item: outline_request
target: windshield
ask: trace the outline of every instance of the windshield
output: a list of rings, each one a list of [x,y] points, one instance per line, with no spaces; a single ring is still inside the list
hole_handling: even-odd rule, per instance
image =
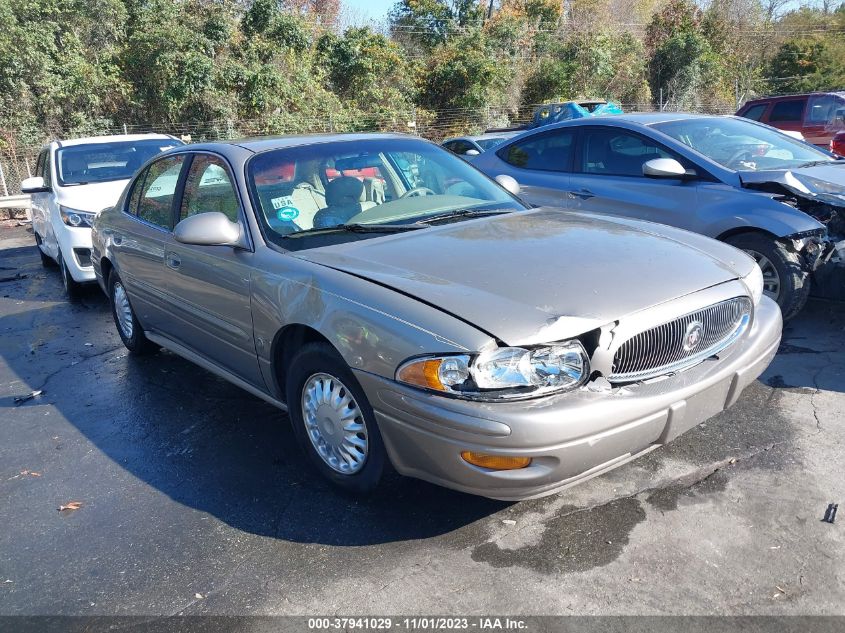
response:
[[[656,123],[653,127],[690,147],[727,168],[742,171],[774,170],[795,168],[811,162],[835,160],[827,154],[774,129],[739,119],[710,117],[678,120]]]
[[[163,151],[183,144],[175,139],[157,139],[83,144],[58,148],[56,153],[58,180],[61,185],[78,185],[128,179],[149,159]]]
[[[452,153],[422,140],[386,138],[381,139],[322,142],[261,153],[248,162],[248,178],[259,215],[270,240],[289,248],[299,241],[287,239],[298,234],[317,235],[316,229],[349,226],[405,225],[448,214],[471,210],[498,211],[521,210],[526,208],[502,188]]]

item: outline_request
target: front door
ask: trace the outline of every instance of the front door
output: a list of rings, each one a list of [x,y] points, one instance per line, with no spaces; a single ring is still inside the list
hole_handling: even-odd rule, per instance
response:
[[[176,341],[255,386],[265,388],[259,369],[254,342],[250,297],[250,273],[253,254],[249,250],[227,246],[188,245],[172,240],[166,244],[165,262],[171,313],[171,335]],[[183,196],[178,207],[177,221],[204,212],[221,212],[234,222],[245,223],[229,167],[223,158],[212,154],[196,153],[187,174]]]
[[[673,158],[689,169],[688,161],[649,138],[622,128],[609,127],[583,128],[569,190],[570,208],[584,211],[631,217],[691,229],[696,226],[697,184],[691,180],[644,177],[643,163],[658,158]]]

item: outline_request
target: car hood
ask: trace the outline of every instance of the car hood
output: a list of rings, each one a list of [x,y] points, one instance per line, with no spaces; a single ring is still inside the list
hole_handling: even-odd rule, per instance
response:
[[[129,180],[125,179],[113,181],[94,183],[57,188],[57,201],[61,205],[82,211],[97,213],[104,209],[115,205]]]
[[[739,172],[740,179],[744,187],[774,192],[779,188],[800,198],[812,200],[845,208],[845,160],[828,165],[824,165],[788,170],[771,170]]]
[[[747,274],[754,262],[736,249],[710,239],[673,228],[640,221],[541,208],[534,210],[459,222],[416,231],[295,252],[296,257],[365,278],[425,302],[466,321],[507,344],[524,345],[561,340],[599,327],[626,315]]]

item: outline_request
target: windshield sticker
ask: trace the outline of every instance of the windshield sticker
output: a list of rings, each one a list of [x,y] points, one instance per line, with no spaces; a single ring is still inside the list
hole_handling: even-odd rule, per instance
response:
[[[295,219],[299,216],[299,211],[296,207],[289,206],[278,209],[277,214],[277,219],[285,221],[291,221]]]
[[[294,207],[294,202],[291,196],[282,196],[281,197],[273,198],[271,199],[271,203],[274,209],[277,210],[281,209],[284,207]]]

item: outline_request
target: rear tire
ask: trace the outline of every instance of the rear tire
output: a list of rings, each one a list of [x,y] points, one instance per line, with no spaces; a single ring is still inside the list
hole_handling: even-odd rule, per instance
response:
[[[726,242],[748,253],[760,264],[764,275],[764,293],[774,299],[780,306],[784,320],[788,320],[796,316],[804,306],[809,298],[811,287],[810,274],[803,269],[798,254],[768,236],[757,233],[746,233],[727,238]]]
[[[130,353],[134,355],[144,355],[155,353],[160,348],[147,338],[129,302],[129,298],[117,273],[112,270],[108,281],[109,297],[113,318],[119,335],[123,343]]]
[[[371,405],[347,364],[331,346],[325,343],[309,343],[301,348],[292,358],[286,372],[286,391],[289,414],[297,440],[318,472],[343,491],[359,495],[369,494],[377,488],[385,471],[390,465]],[[329,386],[330,397],[322,398],[324,384]]]
[[[82,289],[82,285],[74,280],[66,264],[63,253],[59,249],[58,254],[58,264],[65,292],[70,301],[75,301],[79,299]]]

